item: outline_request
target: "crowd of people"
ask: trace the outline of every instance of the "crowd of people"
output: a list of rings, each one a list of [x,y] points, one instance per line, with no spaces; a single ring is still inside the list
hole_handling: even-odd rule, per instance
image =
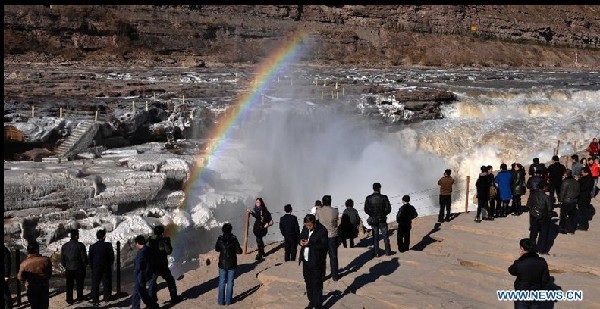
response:
[[[558,156],[552,158],[552,163],[547,167],[535,158],[529,168],[527,181],[524,167],[518,163],[500,165],[500,170],[495,176],[493,166],[482,166],[476,185],[477,209],[475,223],[511,215],[518,216],[525,212],[529,213],[530,237],[520,241],[520,257],[509,269],[510,274],[517,276],[514,289],[540,289],[545,287],[548,280],[547,263],[538,254],[548,254],[550,248],[548,239],[552,218],[557,216],[554,208],[560,208],[559,229],[562,234],[573,234],[577,230],[586,231],[589,227],[591,200],[596,194],[600,169],[598,140],[594,139],[588,148],[590,157],[580,159],[577,154],[572,155],[570,169],[560,163]],[[354,247],[354,239],[358,237],[361,219],[352,199],[347,199],[341,218],[337,208],[331,207],[332,197],[325,194],[303,218],[303,227],[300,226],[290,203],[284,206],[285,214],[279,219],[279,230],[283,238],[284,261],[297,261],[302,264],[308,302],[307,308],[321,308],[327,256],[330,262],[330,279],[339,281],[338,250],[339,245]],[[71,239],[61,247],[61,263],[65,270],[67,303],[72,304],[84,300],[83,289],[88,264],[92,275],[91,298],[94,306],[99,306],[100,284],[103,288],[103,302],[110,302],[112,294],[112,270],[115,259],[112,245],[105,241],[106,230],[97,230],[97,240],[86,253],[86,246],[79,241],[79,231],[75,229],[70,231]],[[170,239],[164,236],[165,226],[157,225],[149,238],[139,234],[135,239],[135,245],[138,250],[134,262],[134,288],[131,299],[132,308],[138,309],[142,300],[148,308],[158,308],[157,280],[160,276],[167,282],[171,304],[180,302],[175,281],[168,267],[168,256],[172,251]],[[39,243],[30,240],[27,247],[27,257],[21,263],[17,278],[26,285],[29,304],[35,309],[49,307],[49,281],[52,274],[52,265],[50,258],[39,255]],[[218,268],[218,305],[228,305],[232,303],[237,256],[242,250],[230,223],[225,223],[215,245],[215,251],[219,253]],[[365,197],[364,208],[372,236],[372,257],[392,255],[389,237],[387,218],[391,211],[390,199],[381,193],[381,183],[372,183],[373,193]],[[256,261],[261,261],[266,257],[264,239],[274,221],[263,199],[259,197],[248,213],[255,218],[253,229],[257,245]],[[403,195],[401,206],[396,215],[398,252],[409,251],[412,222],[418,215],[409,195]],[[450,205],[454,180],[451,175],[451,170],[447,169],[439,180],[439,207],[438,224],[452,220]],[[9,249],[4,245],[4,265],[5,281],[4,290],[5,308],[12,308],[11,294],[8,285],[11,259]],[[530,193],[525,206],[520,202],[527,189]],[[382,238],[384,243],[383,254],[378,246]],[[535,282],[526,278],[537,277]],[[77,291],[73,299],[73,289]]]

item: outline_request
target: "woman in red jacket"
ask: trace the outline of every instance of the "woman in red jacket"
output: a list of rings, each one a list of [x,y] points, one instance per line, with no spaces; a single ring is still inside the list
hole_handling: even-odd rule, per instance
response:
[[[598,138],[593,138],[592,142],[591,142],[586,150],[588,151],[590,156],[595,157],[599,155],[600,147],[599,143],[597,139]]]
[[[592,189],[592,197],[595,197],[597,193],[598,180],[600,175],[600,158],[598,157],[594,157],[596,158],[592,160],[588,160],[588,162],[592,178],[594,179],[594,185]]]

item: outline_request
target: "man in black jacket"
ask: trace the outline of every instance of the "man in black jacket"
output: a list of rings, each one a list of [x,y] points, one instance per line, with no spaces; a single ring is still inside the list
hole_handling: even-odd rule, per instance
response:
[[[99,306],[99,290],[100,284],[102,281],[103,289],[103,301],[106,302],[110,301],[112,290],[112,266],[114,262],[114,251],[111,243],[105,242],[106,230],[102,229],[96,232],[97,242],[91,245],[89,251],[89,261],[92,272],[92,285],[91,292],[92,300],[95,306]]]
[[[579,183],[580,191],[578,199],[579,224],[577,229],[587,231],[589,227],[589,221],[591,218],[591,205],[592,191],[594,184],[594,180],[591,175],[589,167],[584,167],[581,172],[582,175],[579,179]]]
[[[9,287],[9,282],[11,270],[11,254],[8,248],[4,245],[3,255],[4,263],[4,288],[3,286],[4,294],[4,309],[8,309],[12,308],[12,302],[11,293]]]
[[[297,246],[298,246],[300,230],[298,222],[297,217],[291,214],[292,210],[292,207],[289,203],[284,206],[285,215],[280,218],[279,228],[281,233],[284,238],[284,261],[295,261],[297,253]]]
[[[76,283],[77,293],[77,300],[78,302],[83,300],[83,289],[86,270],[88,260],[85,245],[81,242],[78,241],[79,237],[79,231],[73,228],[70,232],[70,241],[64,244],[61,249],[61,263],[66,272],[66,300],[68,304],[73,304],[73,293],[74,283]]]
[[[397,235],[397,243],[399,252],[404,252],[409,250],[410,244],[410,233],[412,226],[412,220],[418,217],[417,211],[410,203],[410,196],[405,194],[402,198],[402,202],[403,204],[400,208],[397,214],[396,219],[398,224]]]
[[[488,209],[488,202],[490,198],[490,187],[492,184],[488,175],[488,170],[486,166],[481,166],[480,170],[481,172],[476,182],[476,195],[478,200],[478,204],[475,222],[481,222],[482,219],[488,219],[491,215],[489,211],[487,213],[485,217],[482,217],[482,211]]]
[[[163,236],[165,229],[161,224],[154,227],[154,235],[149,238],[148,247],[152,249],[151,251],[155,256],[156,259],[154,264],[156,268],[151,279],[150,286],[148,292],[155,301],[157,301],[157,278],[160,276],[166,281],[170,295],[171,303],[175,304],[179,302],[179,298],[177,294],[177,289],[175,281],[168,266],[168,255],[172,253],[172,248],[170,238]]]
[[[381,187],[381,183],[374,183],[372,187],[374,192],[370,195],[366,197],[364,209],[366,214],[369,215],[367,222],[372,228],[373,242],[374,243],[373,250],[373,257],[380,256],[379,251],[379,242],[380,238],[379,231],[383,235],[386,255],[391,255],[390,243],[388,233],[387,216],[391,211],[391,205],[387,196],[380,193]]]
[[[232,225],[229,223],[225,223],[222,228],[223,235],[219,236],[215,245],[215,251],[219,253],[219,259],[218,263],[219,273],[218,300],[218,305],[230,305],[232,301],[233,287],[234,283],[235,271],[237,267],[237,255],[242,253],[241,247],[236,237],[232,233]]]
[[[540,183],[538,187],[534,187],[532,192],[531,192],[527,202],[527,207],[529,208],[530,220],[530,238],[533,243],[536,244],[540,254],[547,254],[550,248],[548,248],[548,234],[551,223],[551,219],[550,215],[552,210],[552,203],[550,197],[544,193],[544,184]]]
[[[520,239],[520,256],[508,269],[509,273],[516,277],[514,284],[514,290],[544,290],[550,281],[549,270],[547,263],[544,258],[541,257],[536,254],[535,245],[529,238]],[[515,301],[515,308],[539,308],[534,305],[540,305],[540,303],[531,301]]]
[[[542,176],[542,177],[545,176],[546,171],[546,167],[545,164],[541,163],[540,162],[539,158],[534,158],[533,160],[533,164],[530,165],[528,173],[530,177],[532,177],[536,174],[538,174]]]
[[[561,204],[560,211],[560,216],[559,231],[564,234],[569,233],[574,233],[576,226],[576,220],[577,202],[580,191],[579,183],[574,178],[570,169],[565,172],[565,178],[562,183],[559,198],[559,203]]]
[[[303,230],[300,234],[300,243],[301,248],[299,262],[303,264],[303,275],[306,286],[306,291],[309,302],[307,308],[322,308],[323,272],[324,263],[322,263],[323,259],[327,252],[328,244],[328,236],[327,231],[324,226],[316,222],[316,217],[311,214],[307,214],[303,220],[304,224]]]
[[[556,192],[557,198],[560,194],[560,189],[563,177],[566,170],[566,167],[559,162],[559,157],[555,155],[552,159],[553,163],[548,168],[548,173],[549,179],[548,188],[551,199],[554,205],[556,200],[554,193]]]

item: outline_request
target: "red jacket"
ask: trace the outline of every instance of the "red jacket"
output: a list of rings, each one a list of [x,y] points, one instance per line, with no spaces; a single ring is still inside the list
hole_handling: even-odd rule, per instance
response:
[[[596,163],[594,162],[593,164],[589,165],[589,166],[591,173],[592,177],[596,178],[600,176],[600,166]]]
[[[591,142],[588,147],[587,150],[588,151],[590,156],[593,156],[598,154],[599,153],[600,143],[598,142]]]

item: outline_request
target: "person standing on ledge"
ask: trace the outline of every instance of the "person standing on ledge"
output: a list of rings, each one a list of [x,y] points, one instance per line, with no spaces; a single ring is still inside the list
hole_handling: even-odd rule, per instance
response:
[[[256,237],[256,241],[258,249],[258,253],[255,260],[259,261],[263,260],[266,254],[264,250],[265,246],[263,241],[263,237],[267,234],[269,226],[273,225],[272,217],[265,204],[262,198],[258,197],[255,201],[255,206],[252,210],[248,209],[246,210],[256,219],[253,228],[253,232]]]
[[[545,183],[541,182],[538,187],[534,187],[529,196],[527,203],[529,209],[530,219],[529,218],[530,226],[530,238],[533,243],[536,244],[540,254],[547,254],[549,250],[548,245],[548,236],[551,223],[551,217],[552,205],[551,198],[544,193]]]
[[[299,262],[303,264],[303,275],[306,287],[306,293],[309,303],[305,309],[317,308],[318,309],[322,308],[322,301],[324,264],[322,262],[326,253],[328,245],[328,238],[327,231],[322,224],[317,223],[315,215],[307,214],[303,220],[304,224],[303,230],[300,234],[300,246],[301,246]]]
[[[279,227],[281,233],[284,238],[284,261],[295,261],[297,253],[297,249],[299,241],[299,237],[300,229],[297,217],[291,214],[292,212],[292,208],[291,204],[286,204],[284,207],[285,215],[280,218]]]
[[[74,303],[73,294],[74,283],[76,283],[77,296],[76,301],[79,302],[83,300],[83,292],[84,282],[88,260],[85,246],[82,242],[78,241],[79,237],[79,231],[73,228],[70,232],[71,239],[61,247],[61,263],[66,272],[66,302],[71,305]]]
[[[391,205],[387,195],[383,195],[380,193],[381,189],[381,183],[373,183],[372,187],[374,192],[370,195],[366,197],[364,209],[366,214],[369,216],[366,222],[372,227],[373,245],[373,257],[380,257],[379,248],[379,243],[380,237],[379,233],[381,230],[381,235],[383,236],[385,248],[385,252],[387,256],[391,255],[391,250],[388,232],[387,216],[391,211]]]
[[[234,284],[235,270],[237,267],[237,254],[241,254],[242,250],[239,242],[232,232],[232,225],[229,223],[225,223],[222,227],[223,234],[219,236],[215,245],[215,251],[219,253],[219,257],[218,266],[219,270],[218,301],[218,305],[230,305],[232,301],[233,288]]]
[[[134,290],[131,297],[132,309],[140,309],[140,298],[148,308],[155,309],[159,308],[157,303],[150,295],[147,289],[147,285],[153,275],[152,259],[155,258],[152,254],[151,249],[146,246],[146,238],[142,235],[138,235],[135,239],[135,245],[138,250],[134,262],[134,271],[135,281]]]
[[[544,258],[541,257],[536,254],[536,247],[534,242],[531,239],[525,238],[520,240],[520,250],[519,248],[520,257],[508,268],[508,272],[512,275],[517,277],[514,282],[514,289],[523,291],[532,290],[541,290],[545,288],[550,281],[550,278],[548,265]],[[514,308],[541,308],[541,303],[533,301],[515,301]]]
[[[97,242],[91,245],[89,251],[89,261],[92,272],[92,280],[91,295],[94,306],[99,307],[99,292],[100,284],[102,281],[103,289],[103,300],[105,303],[111,300],[112,288],[112,269],[115,259],[114,251],[111,243],[105,241],[106,235],[106,230],[102,229],[96,232]]]
[[[399,252],[404,252],[409,250],[410,244],[410,233],[412,226],[412,220],[418,217],[418,214],[415,208],[410,203],[410,196],[405,194],[402,198],[402,205],[399,210],[396,217],[398,225],[397,234],[397,243]]]
[[[499,217],[506,217],[508,214],[508,205],[512,197],[512,190],[511,185],[512,181],[512,177],[511,173],[507,169],[507,164],[503,163],[499,166],[501,170],[496,177],[495,181],[497,185],[498,189],[498,195],[500,199],[500,205],[497,209]]]
[[[548,168],[549,181],[548,184],[549,193],[553,204],[555,204],[559,196],[562,182],[566,169],[564,165],[560,163],[560,158],[556,155],[552,157],[553,163]]]
[[[328,251],[330,262],[331,277],[333,281],[338,281],[338,248],[339,244],[338,233],[338,223],[339,213],[338,209],[331,206],[331,195],[324,195],[322,199],[323,206],[317,210],[317,220],[327,229],[328,235]]]
[[[39,244],[34,241],[28,244],[27,249],[28,256],[21,262],[19,271],[17,275],[18,280],[26,284],[27,292],[27,298],[32,309],[49,309],[49,280],[52,274],[52,264],[50,258],[39,255]]]
[[[157,280],[159,276],[165,280],[167,284],[170,296],[171,304],[177,304],[180,300],[177,294],[177,289],[175,281],[168,266],[168,255],[170,255],[173,249],[171,243],[170,238],[163,235],[165,230],[164,226],[158,225],[153,228],[154,235],[149,238],[148,245],[153,250],[156,260],[157,269],[155,269],[150,283],[149,293],[157,302]]]
[[[450,221],[451,215],[451,199],[452,187],[455,181],[451,176],[451,169],[446,169],[443,176],[438,180],[438,184],[440,187],[439,203],[440,209],[438,217],[438,222]],[[444,209],[447,212],[444,216]]]

